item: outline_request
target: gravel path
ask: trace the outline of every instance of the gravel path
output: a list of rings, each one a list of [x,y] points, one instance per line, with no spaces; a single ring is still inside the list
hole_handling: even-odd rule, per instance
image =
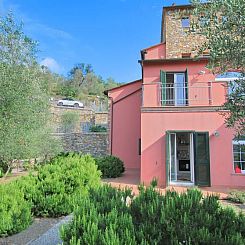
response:
[[[230,207],[234,209],[237,213],[241,212],[245,214],[245,204],[241,204],[232,202],[228,200],[220,200],[221,204],[225,207]]]
[[[67,217],[55,218],[35,218],[34,221],[31,226],[27,228],[27,229],[17,234],[10,236],[6,238],[0,238],[0,245],[53,245],[57,245],[57,244],[62,242],[59,238],[59,226],[71,220],[72,216],[65,216]]]

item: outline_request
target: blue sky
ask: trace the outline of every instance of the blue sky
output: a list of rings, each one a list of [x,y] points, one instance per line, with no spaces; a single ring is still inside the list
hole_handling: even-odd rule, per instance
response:
[[[17,17],[24,22],[24,29],[27,34],[34,39],[39,41],[39,57],[40,63],[48,65],[52,71],[65,75],[72,68],[75,63],[91,63],[96,73],[100,75],[105,79],[111,77],[120,82],[128,82],[140,78],[141,74],[141,68],[137,61],[140,59],[140,50],[160,42],[160,31],[162,6],[166,6],[170,5],[174,2],[177,4],[185,4],[189,2],[185,0],[76,0],[0,0],[0,14],[5,14],[9,9],[13,10]]]

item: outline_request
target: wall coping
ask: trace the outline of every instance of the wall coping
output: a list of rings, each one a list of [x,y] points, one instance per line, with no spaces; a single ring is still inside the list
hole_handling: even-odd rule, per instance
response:
[[[107,135],[110,133],[108,132],[89,132],[85,133],[81,132],[79,133],[73,132],[75,133],[51,133],[51,135],[58,135],[56,136],[63,135]]]
[[[206,112],[204,111],[211,112],[229,112],[226,110],[221,106],[215,106],[209,105],[211,106],[187,106],[177,107],[179,106],[166,107],[162,106],[164,107],[158,106],[160,107],[141,107],[141,112],[182,112]]]

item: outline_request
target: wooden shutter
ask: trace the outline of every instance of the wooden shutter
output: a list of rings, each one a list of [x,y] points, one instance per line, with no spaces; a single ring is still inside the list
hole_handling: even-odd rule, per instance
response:
[[[166,167],[165,169],[166,173],[166,185],[167,187],[169,183],[169,179],[170,173],[169,175],[170,167],[170,132],[166,131],[165,138],[165,147],[166,145],[165,149],[166,153],[165,151]]]
[[[166,72],[165,72],[161,70],[160,71],[160,80],[162,88],[161,91],[161,105],[166,105]]]
[[[209,142],[209,133],[207,132],[195,132],[194,135],[194,148],[195,152],[194,158],[195,178],[195,184],[199,186],[210,186],[210,163]]]
[[[188,80],[188,69],[186,69],[185,74],[185,93],[186,103],[184,104],[188,105],[188,85],[189,87]]]

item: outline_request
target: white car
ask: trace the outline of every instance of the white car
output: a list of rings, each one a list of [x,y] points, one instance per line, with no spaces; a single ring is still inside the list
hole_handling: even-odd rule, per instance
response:
[[[82,102],[74,100],[75,99],[69,98],[66,98],[59,100],[57,103],[58,106],[70,106],[78,108],[84,108],[84,106]]]

